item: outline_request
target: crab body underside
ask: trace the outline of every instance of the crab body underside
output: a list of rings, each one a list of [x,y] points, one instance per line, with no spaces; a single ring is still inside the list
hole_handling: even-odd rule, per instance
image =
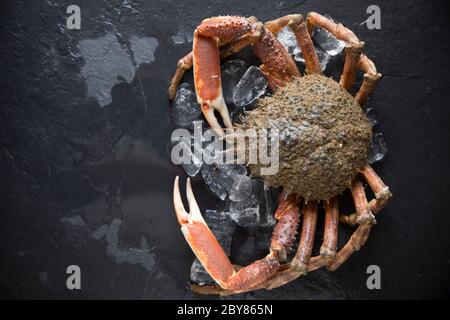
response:
[[[274,94],[271,98],[262,99],[255,115],[249,115],[244,122],[244,126],[254,126],[256,122],[270,128],[270,121],[289,117],[288,125],[295,123],[297,128],[311,116],[311,108],[319,109],[318,131],[322,132],[314,146],[310,141],[295,140],[285,143],[286,152],[280,154],[280,162],[289,162],[286,170],[266,179],[268,183],[285,186],[275,213],[276,224],[272,236],[269,255],[243,268],[234,267],[205,222],[193,194],[189,179],[187,183],[187,195],[190,212],[185,211],[181,198],[177,176],[174,186],[174,206],[183,234],[198,259],[218,285],[208,286],[192,285],[194,291],[205,294],[230,294],[262,289],[271,289],[285,284],[308,272],[324,266],[331,271],[335,270],[366,242],[371,228],[375,223],[375,216],[386,204],[391,195],[388,188],[367,162],[367,149],[370,143],[371,128],[360,107],[365,103],[381,76],[370,59],[362,53],[363,44],[352,31],[315,12],[310,12],[305,21],[300,14],[289,15],[262,24],[253,17],[223,16],[205,19],[194,31],[193,51],[180,60],[169,89],[169,98],[173,99],[177,87],[185,71],[193,67],[197,98],[206,120],[219,135],[225,135],[213,111],[219,112],[227,129],[233,128],[222,94],[220,71],[220,60],[250,44],[262,63],[260,68]],[[321,75],[321,69],[310,35],[314,27],[324,28],[337,38],[347,43],[343,71],[339,84]],[[287,25],[292,30],[304,57],[307,75],[302,77],[293,59],[276,38],[276,34]],[[311,257],[316,227],[319,204],[325,207],[325,218],[323,242],[318,256]],[[350,189],[354,202],[356,213],[347,215],[339,215],[338,196],[346,187]],[[338,250],[337,246],[339,221],[357,227],[347,243]],[[346,92],[354,83],[358,69],[364,72],[363,82],[355,97]],[[296,253],[290,262],[285,262],[292,248],[302,216],[300,240]],[[368,202],[361,177],[365,179],[376,197]],[[311,158],[312,150],[325,150],[322,157]],[[292,164],[298,164],[299,172],[292,171]],[[301,89],[307,88],[311,94]]]

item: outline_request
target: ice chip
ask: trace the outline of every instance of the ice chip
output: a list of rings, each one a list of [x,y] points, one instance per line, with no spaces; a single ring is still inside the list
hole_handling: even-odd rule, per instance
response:
[[[233,91],[239,82],[239,81],[246,70],[246,64],[243,60],[237,59],[229,60],[222,64],[221,69],[221,77],[223,94],[226,104],[233,103]]]
[[[205,221],[216,238],[224,250],[227,255],[230,255],[232,238],[236,227],[236,223],[226,213],[215,210],[205,210],[204,217]]]
[[[331,33],[324,29],[316,26],[312,34],[312,38],[315,43],[322,49],[328,53],[329,55],[334,56],[340,53],[345,48],[346,44],[345,42],[338,39],[331,34]],[[331,20],[333,20],[330,16],[326,16]]]
[[[325,51],[316,45],[314,46],[321,68],[322,73],[326,68],[331,58],[331,56]],[[300,48],[296,48],[293,53],[294,55],[294,60],[298,61],[299,62],[305,63],[305,61],[301,51]]]
[[[202,114],[201,109],[197,101],[196,95],[194,91],[189,84],[183,83],[178,87],[176,96],[171,107],[170,112],[170,117],[171,121],[175,127],[181,128],[185,128],[190,129],[193,121],[200,119]]]
[[[251,196],[242,201],[236,202],[230,202],[229,213],[230,217],[239,225],[245,227],[256,224],[258,223],[260,218],[259,213],[259,204],[255,196],[251,194]]]
[[[213,279],[211,278],[198,259],[196,258],[193,263],[190,270],[190,277],[191,281],[200,285],[211,284],[215,283]]]
[[[251,178],[245,175],[236,175],[236,176],[233,180],[233,184],[229,192],[229,199],[232,201],[242,201],[249,197],[251,195],[253,186]]]
[[[372,144],[370,149],[368,153],[368,160],[370,164],[374,163],[383,159],[387,153],[387,146],[383,136],[382,133],[373,133],[372,140]]]
[[[373,108],[367,108],[366,111],[366,116],[371,124],[374,126],[378,124],[378,120],[374,111]]]
[[[255,66],[250,66],[252,67],[248,68],[233,91],[233,101],[237,107],[244,107],[250,104],[265,93],[267,86],[267,81],[262,74],[259,68]]]
[[[277,39],[290,54],[294,54],[294,52],[297,48],[299,50],[296,39],[295,35],[292,30],[288,27],[284,27],[277,35]]]
[[[224,177],[222,172],[216,168],[218,166],[210,165],[205,164],[201,171],[204,181],[210,190],[221,200],[225,200],[228,194],[227,190],[224,185],[223,181]]]
[[[203,165],[202,154],[202,146],[197,143],[193,137],[191,139],[187,139],[181,136],[180,138],[172,142],[173,146],[177,145],[181,149],[182,147],[183,152],[189,152],[186,156],[186,161],[181,164],[181,166],[190,177],[196,176],[200,171]]]
[[[253,194],[256,198],[258,202],[259,206],[259,225],[263,227],[269,227],[275,225],[275,220],[273,216],[278,202],[277,199],[278,195],[274,195],[274,190],[278,189],[267,187],[262,179],[253,178]]]
[[[229,175],[232,174],[245,175],[247,174],[247,170],[245,166],[244,165],[236,164],[220,164],[218,166],[220,170]]]
[[[223,201],[228,195],[231,201],[241,201],[250,196],[252,192],[251,179],[246,176],[246,171],[245,166],[232,164],[210,165],[205,165],[202,171],[202,175],[206,184],[207,184],[210,190],[214,193]]]

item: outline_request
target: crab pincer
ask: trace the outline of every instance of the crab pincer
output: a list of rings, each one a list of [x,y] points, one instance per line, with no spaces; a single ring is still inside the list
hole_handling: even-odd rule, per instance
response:
[[[295,232],[291,232],[298,226],[287,226],[276,231],[273,236],[271,249],[268,255],[262,259],[258,260],[236,272],[226,254],[204,220],[197,203],[192,190],[190,179],[187,180],[186,190],[189,207],[189,212],[186,211],[182,202],[179,187],[179,178],[176,177],[174,185],[173,201],[178,221],[181,226],[181,230],[192,250],[206,270],[219,286],[224,289],[234,293],[248,291],[256,287],[277,273],[280,266],[279,260],[286,257],[279,257],[278,253],[281,247],[285,246],[282,251],[290,251],[292,242],[295,238]],[[282,215],[297,215],[291,220],[294,224],[298,224],[298,208],[294,205]],[[286,237],[290,238],[285,245],[278,240]]]

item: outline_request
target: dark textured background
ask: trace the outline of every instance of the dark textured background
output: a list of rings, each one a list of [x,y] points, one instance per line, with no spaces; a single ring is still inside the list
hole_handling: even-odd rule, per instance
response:
[[[168,119],[167,85],[178,59],[189,50],[190,44],[176,45],[169,39],[181,29],[192,29],[205,17],[222,14],[255,15],[263,21],[291,13],[306,13],[311,10],[328,14],[353,29],[366,44],[365,49],[384,76],[370,102],[376,110],[389,150],[388,156],[374,167],[395,194],[392,203],[381,213],[366,246],[335,273],[318,271],[279,289],[240,295],[239,298],[295,299],[300,298],[449,298],[449,132],[450,114],[448,102],[449,84],[449,5],[444,1],[186,1],[127,1],[95,1],[75,1],[82,10],[82,27],[80,31],[64,31],[66,7],[74,1],[43,1],[2,1],[0,8],[1,25],[0,32],[0,107],[0,297],[12,298],[197,298],[186,286],[193,257],[178,228],[171,203],[173,177],[182,172],[170,162],[167,146],[172,127]],[[126,43],[132,37],[155,37],[158,41],[154,62],[141,64],[131,82],[121,81],[112,88],[112,103],[101,108],[96,99],[87,97],[87,86],[80,73],[85,62],[76,45],[82,40],[101,37],[108,33],[115,34]],[[144,267],[144,263],[117,263],[107,250],[105,240],[92,240],[91,233],[114,219],[122,220],[116,250],[131,252],[145,239],[148,245],[147,259],[154,259],[155,267]],[[68,291],[65,285],[65,268],[71,264],[80,265],[82,272],[82,291]],[[358,24],[367,18],[366,9],[369,4],[378,4],[382,11],[382,30],[370,30]],[[366,290],[366,267],[371,264],[380,265],[382,273],[382,290]],[[194,186],[203,208],[214,208],[216,202],[200,182]],[[82,220],[69,220],[78,215]]]

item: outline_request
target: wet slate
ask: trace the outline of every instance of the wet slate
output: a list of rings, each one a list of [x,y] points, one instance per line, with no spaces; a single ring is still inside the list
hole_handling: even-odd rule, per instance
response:
[[[449,242],[448,233],[449,179],[448,126],[450,119],[447,94],[450,88],[447,80],[449,43],[448,3],[438,2],[378,1],[382,11],[382,30],[368,30],[362,22],[367,19],[366,9],[371,1],[260,1],[256,2],[228,1],[174,1],[153,3],[141,1],[78,1],[82,14],[81,30],[65,30],[66,7],[73,2],[48,0],[31,2],[3,1],[1,5],[0,94],[0,296],[7,298],[72,298],[185,299],[198,298],[186,287],[193,256],[177,225],[171,202],[171,190],[174,176],[185,174],[170,162],[168,145],[173,128],[170,122],[166,90],[177,60],[193,45],[189,31],[205,17],[221,14],[255,15],[263,21],[294,12],[305,13],[312,10],[330,15],[353,29],[366,43],[365,51],[375,60],[383,78],[369,103],[378,116],[378,126],[389,147],[389,154],[374,166],[395,194],[392,203],[382,212],[366,246],[333,274],[320,270],[279,289],[239,295],[235,298],[295,299],[416,298],[448,298]],[[66,267],[73,264],[81,266],[83,291],[66,289]],[[219,204],[200,180],[193,184],[202,209],[215,209]],[[366,267],[373,263],[382,269],[382,290],[367,290],[366,285]],[[247,245],[254,234],[239,229],[232,247]],[[257,60],[246,50],[237,57],[256,65]],[[109,46],[100,62],[95,61],[102,50],[95,48],[105,43]],[[335,76],[341,67],[326,68]],[[192,83],[192,74],[188,72],[184,81]]]

